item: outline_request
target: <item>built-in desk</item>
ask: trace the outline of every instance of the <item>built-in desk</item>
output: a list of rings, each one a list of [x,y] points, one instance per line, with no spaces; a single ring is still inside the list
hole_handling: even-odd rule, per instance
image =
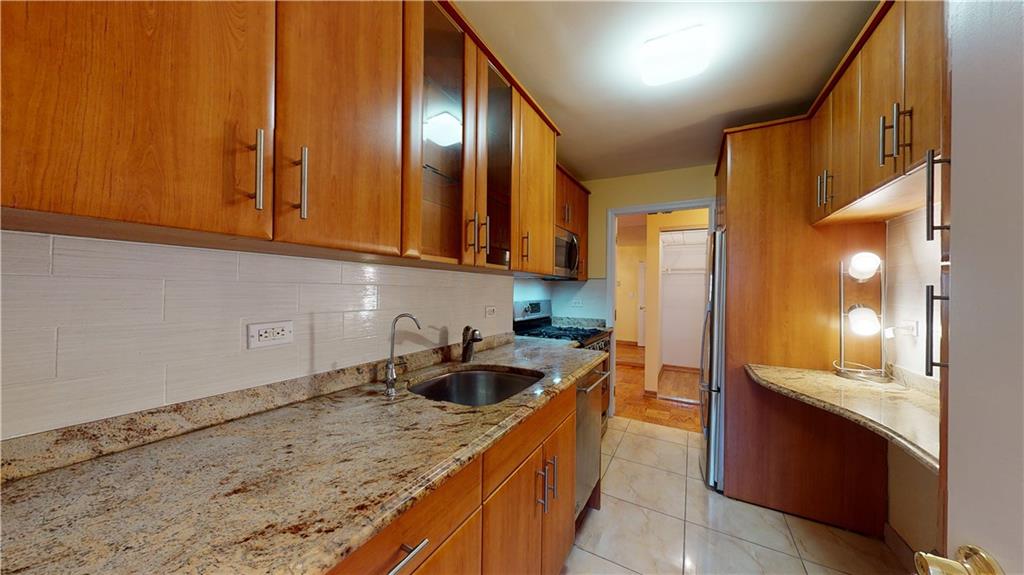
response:
[[[907,387],[897,382],[883,384],[846,379],[826,371],[755,365],[746,365],[745,369],[755,382],[773,391],[836,414],[861,425],[886,438],[909,453],[932,471],[937,473],[939,458],[939,398]]]

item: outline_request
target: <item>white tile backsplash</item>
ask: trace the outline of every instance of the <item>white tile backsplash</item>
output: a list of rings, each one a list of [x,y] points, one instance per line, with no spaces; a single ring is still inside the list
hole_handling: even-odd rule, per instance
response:
[[[511,331],[513,279],[509,276],[366,264],[4,231],[0,243],[0,270],[2,278],[2,438],[14,437],[386,358],[390,322],[397,312],[415,313],[424,329],[404,320],[399,324],[395,353],[403,354],[458,342],[464,325],[471,324],[487,336]],[[245,337],[248,322],[294,320],[295,336],[292,344],[247,351]],[[496,305],[496,316],[485,319],[484,309]]]
[[[49,275],[51,264],[51,236],[38,234],[11,232],[4,231],[0,236],[0,268],[3,274],[14,275]]]

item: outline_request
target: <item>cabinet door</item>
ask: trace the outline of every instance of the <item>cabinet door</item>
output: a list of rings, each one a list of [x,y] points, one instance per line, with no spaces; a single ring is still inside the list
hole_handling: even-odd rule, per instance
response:
[[[483,547],[482,570],[483,574],[501,574],[505,573],[521,575],[539,574],[541,570],[542,526],[543,510],[540,501],[543,496],[544,489],[543,477],[540,473],[543,468],[543,448],[538,446],[524,461],[483,504]]]
[[[832,107],[831,152],[830,177],[825,188],[826,204],[825,212],[830,213],[848,205],[859,197],[861,190],[860,175],[861,139],[859,87],[861,72],[860,59],[858,55],[840,78],[829,97]]]
[[[481,513],[478,509],[418,568],[414,571],[415,575],[472,575],[481,573],[481,523]]]
[[[273,124],[271,111],[274,76],[274,6],[268,3],[2,2],[2,16],[2,185],[4,206],[264,238],[271,238],[272,204],[270,183]],[[264,209],[256,209],[257,185],[263,186]],[[257,130],[263,130],[263,145],[257,146]],[[263,161],[258,163],[257,150],[263,151]]]
[[[556,170],[555,205],[555,219],[556,225],[563,228],[571,231],[575,231],[572,226],[571,213],[571,205],[575,186],[572,181],[559,166]]]
[[[499,73],[482,51],[478,51],[478,108],[477,201],[481,214],[485,214],[481,236],[484,262],[488,265],[509,269],[512,261],[511,255],[513,238],[512,225],[513,156],[513,90],[510,83]]]
[[[555,162],[555,134],[529,103],[523,101],[520,107],[521,118],[519,155],[520,159],[519,205],[520,237],[523,245],[521,254],[523,271],[541,274],[553,274],[554,253]]]
[[[561,570],[574,542],[575,528],[575,496],[576,413],[571,413],[547,439],[543,445],[544,464],[548,474],[548,491],[549,507],[542,519],[543,542],[542,547],[542,574],[547,575],[557,575]]]
[[[882,129],[880,124],[893,124],[893,105],[902,102],[903,90],[902,82],[903,72],[902,32],[903,2],[896,2],[868,39],[858,57],[861,65],[860,79],[861,121],[861,181],[859,196],[872,191],[903,173],[902,155],[894,158],[889,156],[895,152],[892,129]]]
[[[930,2],[906,2],[905,10],[905,106],[912,113],[904,118],[902,138],[907,143],[905,164],[907,171],[923,162],[927,149],[933,149],[940,155],[945,153],[946,108],[945,81],[947,76],[946,41],[944,15],[944,1]]]
[[[814,190],[814,198],[808,201],[811,222],[815,222],[827,214],[827,198],[825,190],[832,160],[831,156],[832,144],[832,96],[829,95],[810,121],[811,145],[811,156],[810,160],[811,172],[811,180],[808,184],[808,192]]]
[[[399,255],[401,230],[401,176],[402,4],[393,2],[282,2],[277,4],[277,130],[275,160],[275,240],[394,255]]]

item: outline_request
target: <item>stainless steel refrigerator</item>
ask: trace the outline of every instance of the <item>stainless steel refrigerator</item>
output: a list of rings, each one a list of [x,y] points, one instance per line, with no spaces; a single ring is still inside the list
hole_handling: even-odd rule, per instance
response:
[[[724,406],[725,392],[724,370],[726,271],[726,233],[724,229],[718,229],[709,234],[707,303],[702,334],[700,376],[699,382],[701,422],[705,439],[704,462],[704,477],[707,484],[718,491],[724,490]]]

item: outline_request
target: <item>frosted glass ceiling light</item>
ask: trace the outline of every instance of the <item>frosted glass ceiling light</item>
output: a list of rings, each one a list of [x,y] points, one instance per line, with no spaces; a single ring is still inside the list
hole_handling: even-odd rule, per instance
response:
[[[872,278],[877,272],[881,264],[881,260],[879,256],[870,252],[860,252],[851,257],[849,272],[850,276],[859,282],[864,282]]]
[[[676,81],[699,74],[708,67],[712,49],[712,38],[709,30],[705,25],[697,24],[680,30],[649,39],[641,45],[640,56],[641,79],[646,85],[655,86]]]
[[[463,130],[462,125],[457,118],[448,112],[442,112],[427,119],[424,123],[424,137],[440,146],[445,147],[461,142]]]
[[[858,335],[869,336],[877,334],[881,328],[879,317],[872,309],[861,305],[854,305],[849,308],[848,313],[849,326],[852,332]]]

